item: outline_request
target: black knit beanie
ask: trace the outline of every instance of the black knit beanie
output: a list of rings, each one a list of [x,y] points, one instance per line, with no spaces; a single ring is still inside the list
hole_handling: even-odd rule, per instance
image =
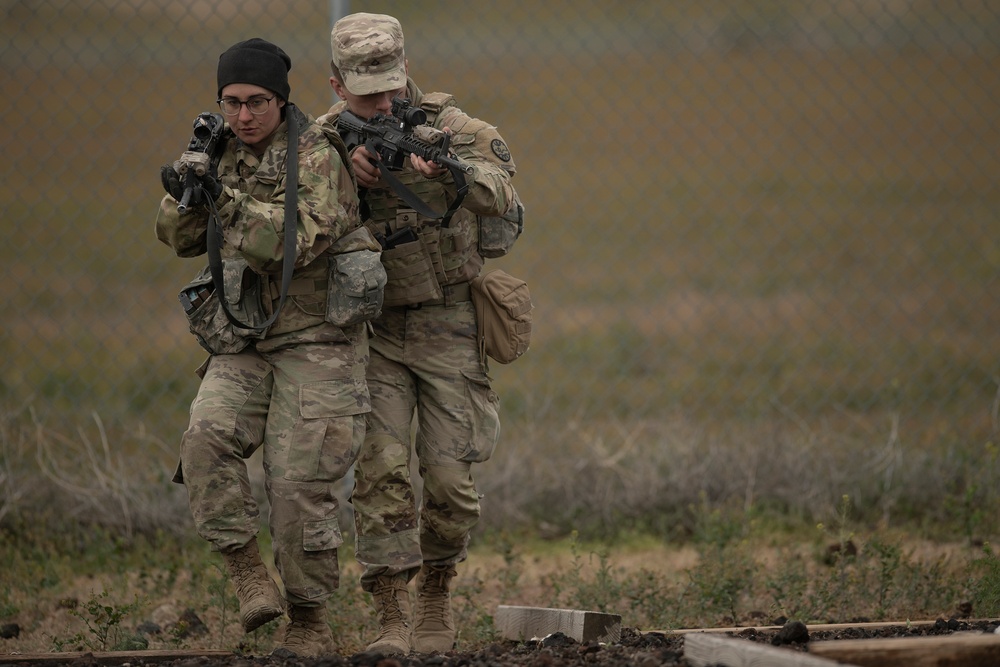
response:
[[[234,45],[220,55],[217,73],[218,93],[220,97],[225,86],[234,83],[244,83],[257,85],[275,92],[284,100],[289,100],[290,88],[288,81],[288,72],[291,67],[291,59],[280,47],[260,38],[253,38]]]

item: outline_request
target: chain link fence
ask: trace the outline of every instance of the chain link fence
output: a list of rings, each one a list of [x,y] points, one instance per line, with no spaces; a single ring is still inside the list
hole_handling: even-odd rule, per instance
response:
[[[524,461],[536,455],[584,479],[587,472],[564,463],[585,451],[611,471],[621,455],[650,462],[683,440],[703,453],[721,442],[761,459],[774,447],[820,442],[833,450],[850,440],[873,448],[878,475],[892,475],[888,459],[960,443],[979,449],[996,440],[1000,342],[1000,9],[996,3],[919,0],[706,1],[330,2],[243,0],[0,0],[4,177],[0,182],[4,321],[0,334],[0,399],[8,416],[25,415],[58,427],[89,429],[96,418],[124,450],[161,441],[168,466],[196,387],[201,351],[189,333],[175,294],[202,264],[174,257],[152,234],[161,188],[157,173],[185,149],[196,114],[215,109],[215,67],[219,53],[237,41],[260,35],[291,54],[291,100],[316,117],[334,101],[329,78],[329,29],[337,16],[354,11],[394,13],[404,25],[411,74],[423,90],[453,92],[464,110],[498,125],[519,167],[515,182],[527,208],[526,231],[510,256],[494,262],[529,281],[536,307],[532,349],[516,364],[491,369],[502,400],[504,431],[496,460],[480,474],[497,490],[525,481]]]

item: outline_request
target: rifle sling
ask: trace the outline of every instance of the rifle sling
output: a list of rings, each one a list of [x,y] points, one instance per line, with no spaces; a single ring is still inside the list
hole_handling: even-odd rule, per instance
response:
[[[448,227],[451,218],[459,208],[467,193],[469,186],[464,174],[461,170],[451,166],[447,166],[453,178],[457,188],[457,195],[455,200],[444,213],[438,213],[431,208],[403,183],[393,175],[391,170],[384,164],[380,157],[376,157],[375,164],[380,170],[382,176],[398,196],[411,208],[418,213],[430,219],[442,219],[441,227]],[[380,154],[372,147],[368,147],[369,152],[376,156]]]
[[[228,308],[222,272],[221,245],[222,232],[217,210],[214,201],[208,200],[210,212],[207,234],[207,247],[210,271],[224,313],[233,325],[240,328],[256,331],[262,331],[268,328],[277,318],[286,299],[293,275],[297,246],[297,201],[298,179],[298,126],[295,112],[297,108],[289,102],[286,112],[286,118],[288,125],[288,147],[286,155],[286,195],[284,209],[284,249],[281,284],[279,302],[271,316],[262,324],[256,325],[241,322]]]

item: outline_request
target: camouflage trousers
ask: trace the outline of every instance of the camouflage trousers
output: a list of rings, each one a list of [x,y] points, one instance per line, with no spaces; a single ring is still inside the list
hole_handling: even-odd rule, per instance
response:
[[[460,302],[452,306],[426,305],[417,309],[387,308],[374,324],[368,378],[372,409],[368,415],[365,442],[355,467],[355,486],[352,496],[357,534],[356,557],[365,569],[361,579],[363,589],[371,591],[377,576],[404,573],[414,576],[423,561],[441,565],[458,563],[466,558],[470,533],[480,518],[480,500],[471,471],[472,463],[485,461],[493,454],[499,435],[499,399],[483,369],[476,340],[476,319],[471,302]],[[411,431],[415,415],[415,450],[423,485],[419,520],[411,477]]]
[[[182,480],[188,491],[190,507],[198,533],[220,550],[244,545],[257,536],[260,512],[251,491],[246,460],[262,444],[265,490],[270,508],[268,522],[277,569],[283,581],[289,603],[313,603],[327,599],[339,585],[337,549],[342,542],[334,485],[352,468],[364,438],[364,415],[370,408],[365,378],[369,342],[361,324],[350,340],[340,332],[341,341],[300,343],[263,352],[264,340],[238,354],[211,356],[191,408],[191,419],[180,445]]]

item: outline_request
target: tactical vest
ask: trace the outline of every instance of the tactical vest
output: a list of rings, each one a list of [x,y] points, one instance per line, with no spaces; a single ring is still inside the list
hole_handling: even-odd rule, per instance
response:
[[[213,353],[234,353],[245,347],[249,341],[302,330],[325,321],[340,327],[347,327],[378,316],[381,312],[385,273],[379,258],[378,244],[367,229],[360,225],[336,241],[325,253],[306,266],[295,269],[284,306],[275,323],[265,331],[254,331],[233,327],[218,307],[217,295],[209,295],[205,288],[212,287],[211,278],[205,270],[180,293],[192,331],[207,350]],[[263,276],[253,271],[232,247],[223,246],[223,280],[229,309],[240,321],[256,325],[263,323],[279,303],[281,276]],[[268,158],[255,169],[237,160],[238,151],[231,149],[224,153],[219,169],[223,183],[268,203],[282,178],[288,150],[268,152]],[[302,131],[298,147],[317,144],[323,131],[295,108]],[[326,137],[337,152],[356,187],[353,170],[346,148],[338,135]],[[215,298],[214,306],[201,304],[210,296]],[[198,297],[204,291],[205,299]]]
[[[365,223],[375,235],[390,238],[398,231],[402,236],[406,228],[414,230],[410,240],[383,250],[382,259],[388,278],[385,293],[385,306],[413,305],[443,298],[445,286],[468,282],[479,273],[484,261],[478,250],[478,229],[476,216],[462,207],[454,213],[446,227],[442,227],[441,220],[428,218],[407,207],[391,188],[385,187],[367,191],[366,196],[370,217]],[[408,168],[393,174],[434,211],[445,212],[453,199],[454,186],[450,174],[437,179],[425,179],[416,169]],[[438,118],[442,110],[455,104],[453,96],[443,93],[430,93],[423,96],[420,106],[427,114],[429,124],[436,127]]]

